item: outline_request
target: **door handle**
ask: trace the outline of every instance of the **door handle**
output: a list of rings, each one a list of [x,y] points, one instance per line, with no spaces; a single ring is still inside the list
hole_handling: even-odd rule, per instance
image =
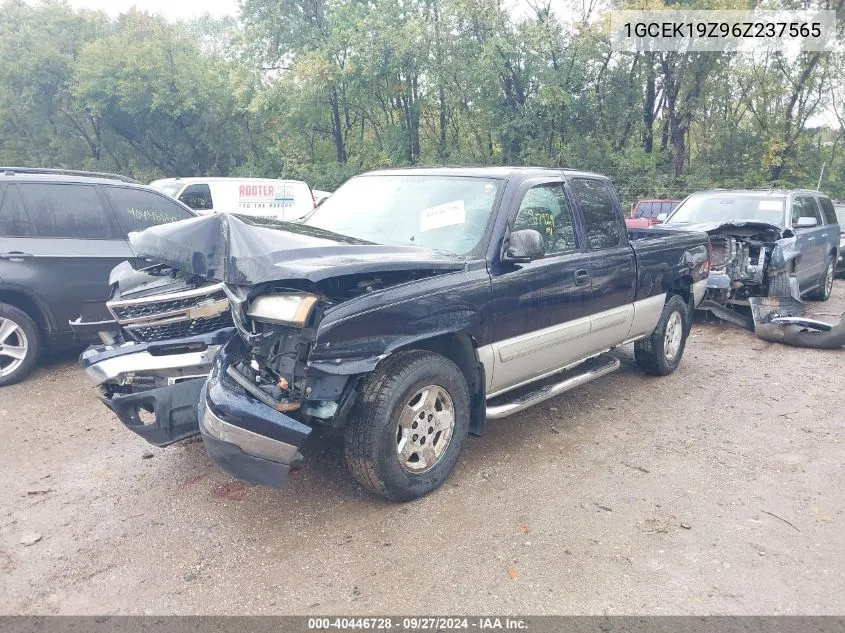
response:
[[[15,251],[15,252],[0,253],[0,259],[12,261],[21,261],[33,258],[32,254],[20,252]]]
[[[574,277],[576,285],[586,285],[590,280],[590,276],[589,272],[585,269],[581,269],[574,272]]]

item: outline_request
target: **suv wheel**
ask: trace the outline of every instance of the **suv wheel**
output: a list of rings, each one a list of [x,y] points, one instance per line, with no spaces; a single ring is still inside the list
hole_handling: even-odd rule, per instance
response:
[[[27,376],[35,366],[40,344],[40,340],[38,328],[31,318],[22,311],[11,305],[0,303],[0,387],[17,383]]]
[[[830,297],[832,292],[835,275],[836,261],[835,257],[831,256],[823,273],[820,278],[818,288],[811,293],[808,293],[807,298],[816,301],[827,301]]]
[[[682,358],[691,323],[687,303],[678,295],[671,295],[665,303],[662,314],[654,331],[649,338],[635,342],[635,359],[638,365],[644,372],[652,375],[663,376],[670,374],[676,369]]]
[[[436,489],[447,479],[454,467],[468,431],[470,414],[469,392],[463,375],[456,365],[441,355],[422,351],[398,352],[385,360],[367,380],[345,433],[345,453],[347,465],[355,478],[366,489],[389,500],[406,501],[426,495]]]

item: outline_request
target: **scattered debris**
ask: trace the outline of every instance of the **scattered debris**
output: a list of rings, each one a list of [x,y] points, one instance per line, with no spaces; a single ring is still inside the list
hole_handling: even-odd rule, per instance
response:
[[[551,428],[550,426],[550,432],[554,434],[560,434],[560,432],[556,427],[552,426]]]
[[[509,566],[507,569],[507,572],[510,577],[510,578],[515,580],[519,579],[521,575],[518,569]]]
[[[51,492],[53,492],[53,489],[49,488],[47,489],[42,489],[28,490],[26,494],[29,496],[32,496],[45,495]]]
[[[150,459],[154,457],[154,453],[149,450],[147,450],[142,453],[142,459]]]
[[[594,505],[598,508],[604,511],[609,512],[613,512],[612,508],[594,502]]]
[[[797,531],[800,532],[800,530],[793,524],[787,520],[773,513],[763,510],[760,511],[775,518],[785,523]]]
[[[528,533],[530,532],[530,528],[527,523],[521,523],[519,527],[520,530],[524,533]]]
[[[28,547],[33,545],[42,540],[42,535],[36,532],[32,532],[23,535],[20,540],[21,544]]]
[[[636,470],[645,474],[649,474],[650,472],[649,470],[643,467],[625,462],[621,462],[622,464],[623,465],[629,468]]]
[[[680,527],[684,529],[689,530],[691,529],[691,525],[687,523],[680,523]]]

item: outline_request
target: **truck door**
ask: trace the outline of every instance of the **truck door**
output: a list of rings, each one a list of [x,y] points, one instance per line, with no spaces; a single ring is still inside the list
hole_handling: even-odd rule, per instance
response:
[[[626,339],[633,319],[636,284],[636,262],[633,250],[629,245],[620,207],[614,191],[606,180],[598,178],[577,177],[572,179],[570,185],[584,224],[587,253],[584,258],[591,278],[590,300],[592,352],[601,351]]]
[[[584,336],[590,332],[585,303],[590,294],[589,274],[581,250],[582,242],[562,182],[533,179],[522,184],[509,219],[514,230],[533,229],[543,234],[546,252],[543,258],[527,263],[518,264],[495,262],[491,272],[493,297],[493,344],[494,371],[488,393],[500,392],[579,359]]]

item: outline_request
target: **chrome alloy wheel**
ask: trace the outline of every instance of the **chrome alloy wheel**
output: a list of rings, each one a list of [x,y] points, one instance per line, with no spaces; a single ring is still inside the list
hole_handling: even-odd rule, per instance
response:
[[[683,323],[681,315],[676,311],[669,316],[666,327],[664,341],[664,352],[666,359],[671,361],[675,359],[680,349],[683,336]]]
[[[18,369],[23,364],[28,352],[28,341],[25,333],[22,327],[11,319],[0,317],[0,377],[8,376]]]
[[[829,296],[832,292],[834,282],[835,272],[835,261],[832,259],[830,262],[826,272],[826,276],[824,282],[824,290],[825,296]]]
[[[452,437],[455,426],[455,418],[453,400],[442,387],[430,385],[418,390],[408,401],[400,415],[397,431],[397,454],[400,464],[405,470],[414,474],[421,474],[430,470],[437,464],[445,453]]]

